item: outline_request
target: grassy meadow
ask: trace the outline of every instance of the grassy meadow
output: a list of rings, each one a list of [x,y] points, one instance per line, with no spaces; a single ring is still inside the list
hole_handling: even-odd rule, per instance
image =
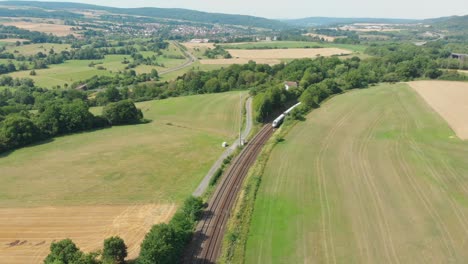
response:
[[[49,88],[58,86],[70,85],[74,82],[88,79],[94,76],[110,76],[120,71],[124,71],[126,66],[122,61],[126,58],[132,62],[131,55],[106,55],[104,59],[100,60],[70,60],[60,64],[49,65],[48,68],[36,70],[36,76],[30,76],[31,70],[19,71],[8,74],[15,78],[32,78],[38,86]],[[141,51],[140,53],[145,57],[157,56],[157,62],[164,66],[139,65],[134,69],[138,74],[149,73],[154,69],[161,71],[167,70],[178,66],[186,62],[186,58],[180,58],[183,54],[178,47],[171,43],[167,49],[162,51],[163,54],[159,56],[154,52],[150,51]],[[31,44],[19,46],[15,46],[14,43],[9,43],[7,47],[7,52],[14,52],[15,54],[32,55],[42,52],[48,54],[51,48],[57,53],[72,48],[67,44],[54,44],[50,43],[36,44]],[[185,72],[181,70],[174,73],[170,73],[169,76],[162,77],[163,81],[173,79]],[[18,67],[20,63],[16,60],[0,59],[0,63],[5,64],[11,61]],[[89,67],[90,63],[95,63],[95,67]],[[97,69],[100,65],[105,69]]]
[[[71,49],[71,45],[67,44],[45,43],[36,44],[32,44],[17,46],[13,43],[10,43],[6,49],[7,52],[18,54],[27,55],[34,55],[40,52],[44,53],[45,54],[49,54],[50,50],[53,49],[55,53],[59,53],[65,50],[69,50]]]
[[[356,90],[334,97],[308,115],[305,122],[298,123],[274,149],[266,167],[257,196],[246,249],[245,263],[464,263],[468,257],[465,247],[468,228],[468,142],[458,139],[443,119],[431,109],[419,95],[405,84],[383,84],[366,90]]]
[[[33,76],[30,75],[30,70],[14,72],[9,74],[11,76],[15,78],[17,77],[22,78],[32,78],[37,86],[49,88],[59,85],[63,87],[66,83],[70,85],[74,82],[87,79],[97,75],[112,75],[119,71],[124,70],[126,65],[122,63],[123,59],[129,56],[121,55],[108,55],[102,60],[70,60],[60,64],[49,65],[48,69],[43,69],[35,70],[37,75]],[[88,65],[93,62],[98,64],[92,68]],[[106,70],[98,70],[97,66],[102,66]]]
[[[149,124],[121,126],[59,137],[47,142],[23,148],[0,156],[0,207],[24,207],[72,205],[95,205],[157,203],[178,203],[193,191],[222,151],[221,142],[233,140],[238,130],[239,110],[239,92],[184,97],[139,103],[138,107],[142,109],[145,118],[152,120]],[[102,108],[93,108],[93,113],[99,113]]]

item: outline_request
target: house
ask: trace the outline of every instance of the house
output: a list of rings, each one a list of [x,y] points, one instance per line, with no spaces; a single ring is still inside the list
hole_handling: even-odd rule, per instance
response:
[[[296,82],[287,81],[283,84],[285,85],[285,88],[288,92],[290,88],[296,88],[298,87],[298,83]]]
[[[464,61],[468,59],[468,54],[462,54],[456,53],[452,53],[451,56],[451,58],[461,60],[459,61]]]

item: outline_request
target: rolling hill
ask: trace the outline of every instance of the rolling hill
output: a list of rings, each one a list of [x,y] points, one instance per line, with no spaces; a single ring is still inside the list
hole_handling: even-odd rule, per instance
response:
[[[27,7],[37,13],[47,11],[64,11],[71,12],[74,10],[86,10],[103,11],[114,14],[133,16],[144,16],[154,18],[177,20],[181,20],[200,23],[232,25],[271,29],[283,29],[288,27],[288,25],[280,21],[257,17],[244,15],[238,15],[204,12],[185,9],[171,8],[157,8],[153,7],[133,8],[119,8],[85,4],[64,2],[49,2],[27,1],[3,1],[0,5],[12,7],[20,7],[23,9],[9,9],[10,16],[19,16],[14,13],[20,13],[22,17],[25,12],[24,7]],[[42,14],[47,15],[48,13]]]
[[[306,18],[294,19],[285,20],[281,20],[284,22],[294,26],[304,26],[308,27],[313,26],[325,26],[339,24],[365,23],[378,23],[393,24],[410,23],[417,22],[417,20],[407,19],[399,19],[377,18],[348,18],[326,17],[310,17]]]
[[[424,22],[430,24],[434,27],[438,29],[443,29],[455,31],[458,30],[466,31],[468,28],[468,15],[464,15],[466,16],[454,16],[431,19],[424,20]]]

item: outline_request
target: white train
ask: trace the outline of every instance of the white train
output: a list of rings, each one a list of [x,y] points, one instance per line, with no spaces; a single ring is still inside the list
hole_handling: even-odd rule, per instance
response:
[[[280,126],[284,120],[285,117],[295,108],[301,104],[300,102],[299,102],[287,110],[273,121],[272,126],[274,128],[276,128]]]

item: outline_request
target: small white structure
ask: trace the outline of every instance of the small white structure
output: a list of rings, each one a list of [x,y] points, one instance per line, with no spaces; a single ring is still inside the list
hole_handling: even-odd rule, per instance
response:
[[[298,83],[297,82],[293,82],[287,81],[283,84],[285,85],[285,90],[290,91],[288,90],[292,88],[296,88],[298,87]]]
[[[225,148],[229,146],[230,145],[226,142],[223,142],[222,145],[223,148]]]

